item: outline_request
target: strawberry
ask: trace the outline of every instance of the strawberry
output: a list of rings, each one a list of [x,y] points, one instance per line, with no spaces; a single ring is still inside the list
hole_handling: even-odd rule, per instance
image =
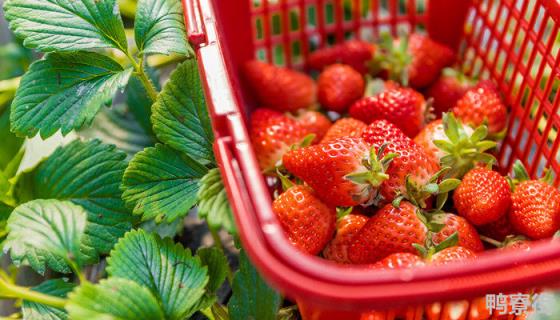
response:
[[[369,124],[374,121],[384,119],[396,124],[408,137],[414,137],[423,128],[426,114],[426,105],[423,96],[415,90],[408,88],[394,88],[387,89],[374,96],[362,98],[353,104],[349,110],[350,116]]]
[[[477,231],[468,221],[461,217],[453,214],[439,214],[437,219],[443,224],[443,228],[438,232],[433,234],[432,239],[433,244],[437,245],[441,243],[457,232],[459,246],[469,249],[475,252],[479,252],[484,250],[483,244]]]
[[[454,52],[449,48],[432,40],[427,36],[416,33],[412,33],[409,38],[391,39],[388,35],[383,37],[380,49],[374,60],[374,71],[381,72],[387,72],[390,78],[394,80],[401,81],[405,86],[409,85],[414,88],[425,88],[435,81],[443,68],[453,63],[454,57]]]
[[[505,216],[509,209],[511,204],[511,193],[509,184],[506,179],[497,172],[484,167],[479,167],[473,169],[466,174],[455,191],[453,197],[454,203],[459,215],[463,216],[471,223],[478,226],[494,222]]]
[[[425,265],[421,257],[417,255],[409,253],[393,253],[372,265],[373,268],[394,269],[404,269],[420,267]]]
[[[483,84],[468,90],[461,99],[458,100],[452,111],[458,119],[472,126],[479,126],[487,123],[489,134],[498,135],[506,128],[507,114],[507,109],[494,86],[488,83],[481,83]]]
[[[329,129],[321,141],[321,143],[326,143],[334,140],[339,138],[348,137],[360,137],[362,133],[367,126],[366,124],[359,120],[351,118],[343,118],[336,121]]]
[[[302,251],[314,255],[318,254],[327,244],[334,233],[336,220],[336,212],[334,208],[328,206],[316,197],[313,191],[307,186],[298,185],[290,188],[279,196],[272,204],[272,209],[279,221],[286,235],[292,244]]]
[[[423,148],[432,160],[445,167],[452,168],[446,173],[448,177],[461,178],[465,173],[474,168],[477,163],[483,163],[496,162],[496,159],[485,151],[496,147],[496,142],[489,140],[485,140],[487,133],[487,129],[484,124],[475,129],[458,121],[451,113],[445,113],[442,119],[431,122],[414,138],[414,141]]]
[[[508,217],[514,230],[532,239],[541,239],[551,237],[560,227],[560,192],[555,188],[543,181],[531,180],[521,182],[517,185],[511,197],[512,203],[511,209]]]
[[[249,86],[254,93],[259,104],[283,112],[289,112],[308,107],[315,103],[316,93],[316,86],[314,80],[305,74],[285,68],[279,67],[266,63],[254,60],[248,62],[244,65],[243,74]]]
[[[514,230],[519,233],[535,240],[552,237],[557,230],[560,229],[560,191],[550,185],[552,178],[551,172],[547,169],[547,174],[540,180],[531,180],[522,163],[518,160],[513,166],[514,176],[514,190],[511,197],[512,203],[508,218]]]
[[[348,256],[353,263],[362,264],[374,263],[394,253],[417,253],[412,244],[425,244],[428,229],[418,216],[417,208],[407,201],[401,201],[397,208],[390,204],[385,205],[373,216],[372,216],[356,235],[353,243],[348,252]]]
[[[348,65],[338,64],[329,66],[319,75],[318,82],[318,100],[322,106],[329,110],[341,113],[345,112],[348,107],[363,96],[365,87],[365,81],[361,74]]]
[[[477,256],[477,254],[471,250],[460,246],[454,246],[442,250],[434,254],[430,259],[431,263],[435,265],[444,265],[461,261],[475,259]]]
[[[441,75],[427,90],[425,96],[433,99],[432,107],[433,107],[434,114],[437,118],[441,118],[442,113],[449,111],[466,92],[469,89],[473,86],[473,82],[460,72],[451,68],[444,68]]]
[[[376,148],[386,145],[384,152],[397,154],[388,167],[386,172],[390,177],[382,183],[380,190],[381,194],[386,201],[392,201],[399,195],[408,195],[409,199],[416,198],[417,194],[412,194],[414,190],[408,190],[407,185],[413,187],[417,190],[422,190],[423,187],[430,183],[431,178],[438,173],[439,165],[430,159],[427,155],[424,149],[419,146],[409,138],[396,126],[385,120],[377,120],[370,124],[362,134],[364,141]],[[423,195],[416,200],[420,203],[424,201],[428,196]]]
[[[325,135],[329,130],[331,126],[331,121],[325,115],[321,113],[316,111],[306,110],[300,110],[296,116],[296,120],[299,124],[305,130],[306,134],[315,134],[314,142],[318,142],[322,140]]]
[[[371,148],[360,138],[345,137],[323,144],[315,145],[290,151],[283,156],[283,163],[286,169],[312,187],[320,198],[327,203],[334,206],[353,206],[370,202],[376,194],[377,187],[388,177],[384,172],[393,155],[387,154],[384,159],[378,158],[376,148]]]
[[[364,226],[368,219],[366,216],[358,213],[354,213],[355,209],[353,212],[339,219],[336,225],[336,236],[327,246],[323,251],[323,255],[326,259],[340,263],[346,264],[350,263],[348,256],[348,250],[352,243],[355,234]]]
[[[317,50],[309,55],[307,63],[307,67],[319,71],[330,65],[337,63],[342,63],[350,66],[362,74],[367,74],[368,70],[367,63],[372,60],[375,52],[375,46],[367,42],[356,40],[352,40],[344,43]]]
[[[505,240],[503,245],[501,249],[505,250],[506,249],[516,250],[521,251],[529,251],[531,250],[532,242],[522,237],[513,237]]]
[[[279,112],[268,109],[257,109],[252,114],[250,136],[253,147],[258,161],[261,168],[265,173],[269,172],[273,172],[278,162],[281,160],[284,153],[290,150],[291,146],[302,142],[306,135],[306,131],[293,119]]]
[[[485,236],[500,241],[502,241],[509,235],[515,234],[506,214],[496,221],[482,226],[478,226],[479,233]]]

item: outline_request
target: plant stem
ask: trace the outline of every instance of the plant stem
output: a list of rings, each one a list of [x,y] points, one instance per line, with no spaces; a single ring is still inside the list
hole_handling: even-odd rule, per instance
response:
[[[130,53],[126,52],[126,55],[131,63],[135,71],[146,90],[152,102],[156,101],[158,93],[148,76],[144,68],[143,55],[138,63],[135,58],[130,55]]]
[[[78,278],[81,284],[87,283],[88,281],[87,279],[82,272],[81,269],[73,260],[69,259],[67,261],[69,265],[75,274]]]
[[[21,77],[17,77],[13,78],[0,81],[0,92],[15,92],[19,86],[21,79]]]
[[[498,241],[488,237],[481,235],[480,234],[480,239],[483,241],[495,246],[495,247],[500,248],[503,246],[501,242]]]
[[[57,308],[63,309],[65,307],[67,300],[62,298],[57,297],[41,293],[37,291],[34,291],[28,288],[8,283],[4,278],[0,278],[0,296],[11,298],[17,298],[25,300],[39,303]]]
[[[119,3],[119,7],[122,15],[128,18],[133,19],[135,18],[136,9],[137,5],[134,0],[120,0]]]
[[[209,226],[208,226],[212,237],[214,242],[214,244],[225,256],[225,251],[221,241],[220,235],[219,237],[217,230]],[[228,263],[227,268],[227,279],[230,286],[232,285],[233,281],[233,273]]]
[[[212,312],[211,307],[209,307],[207,308],[199,311],[210,320],[215,320],[215,318]]]

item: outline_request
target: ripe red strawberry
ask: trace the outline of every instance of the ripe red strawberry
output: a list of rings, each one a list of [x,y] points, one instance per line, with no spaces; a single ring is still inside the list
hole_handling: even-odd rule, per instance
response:
[[[339,64],[335,64],[325,68],[318,78],[318,100],[322,106],[329,110],[341,113],[345,112],[348,107],[363,96],[365,87],[365,82],[363,76],[358,72],[348,65]]]
[[[420,267],[425,265],[424,261],[417,255],[409,253],[395,253],[388,256],[372,265],[373,268],[394,269],[404,269]]]
[[[385,159],[379,159],[376,154],[376,150],[367,145],[361,138],[355,138],[345,137],[323,144],[315,145],[290,151],[283,156],[283,163],[286,169],[314,189],[319,197],[328,204],[335,206],[353,206],[369,202],[375,196],[377,187],[388,177],[384,172],[389,157]]]
[[[334,261],[338,263],[346,264],[350,263],[348,256],[348,250],[352,243],[355,234],[364,226],[368,219],[367,217],[361,214],[353,212],[339,219],[336,224],[336,236],[326,247],[323,251],[323,255],[326,259]]]
[[[512,205],[509,214],[509,220],[514,230],[532,239],[541,239],[551,237],[560,227],[560,192],[555,188],[543,181],[531,180],[520,182],[516,187],[511,197]]]
[[[260,105],[272,108],[279,111],[286,112],[308,107],[315,103],[316,93],[316,86],[314,80],[305,74],[290,69],[279,67],[263,62],[253,60],[248,62],[244,65],[243,74],[247,82]]]
[[[479,252],[484,250],[483,244],[477,231],[468,221],[461,217],[453,214],[440,214],[439,220],[445,225],[439,232],[434,234],[431,241],[436,245],[441,243],[452,235],[457,231],[458,237],[458,245],[471,250],[475,252]]]
[[[444,68],[441,75],[429,88],[426,93],[426,97],[429,97],[433,99],[433,103],[432,103],[434,114],[437,118],[441,118],[442,113],[449,111],[466,92],[469,89],[473,86],[473,82],[460,72],[451,68]]]
[[[304,252],[314,255],[318,254],[327,244],[332,237],[335,229],[336,217],[336,212],[334,208],[328,206],[318,199],[310,188],[306,186],[299,185],[292,187],[278,197],[272,204],[272,208],[289,240],[299,249]]]
[[[458,262],[466,260],[475,259],[477,256],[477,254],[471,250],[460,246],[453,246],[455,247],[450,247],[443,250],[434,254],[431,258],[431,263],[435,265],[444,265]]]
[[[395,124],[408,136],[413,138],[423,127],[425,122],[426,106],[423,96],[415,90],[408,88],[395,88],[385,90],[377,95],[360,99],[351,106],[349,110],[350,116],[369,124],[374,121],[385,119]]]
[[[424,149],[419,146],[409,138],[396,126],[385,120],[377,120],[370,124],[363,133],[362,136],[365,142],[376,148],[379,148],[386,143],[385,153],[394,153],[398,155],[389,165],[386,172],[390,177],[381,185],[380,192],[386,201],[393,201],[398,194],[405,195],[411,190],[407,190],[406,183],[407,179],[415,187],[419,190],[422,189],[439,170],[439,165],[430,159],[427,155]],[[425,199],[417,199],[421,201]]]
[[[483,83],[467,91],[462,98],[458,100],[452,111],[458,119],[472,126],[479,126],[487,122],[488,130],[491,134],[499,134],[506,128],[507,114],[507,109],[496,90],[492,85]]]
[[[305,139],[306,131],[294,119],[276,111],[268,109],[257,109],[252,113],[250,134],[251,140],[257,159],[262,170],[266,173],[274,170],[278,162],[281,160],[284,153],[290,150],[291,146],[299,143]]]
[[[352,263],[363,264],[373,263],[384,258],[393,253],[416,253],[416,249],[411,245],[416,243],[421,245],[425,243],[426,237],[428,230],[417,214],[417,208],[407,201],[401,201],[397,209],[392,204],[388,204],[383,207],[373,216],[368,221],[356,235],[353,243],[349,250],[348,255]]]
[[[314,142],[320,142],[331,127],[331,121],[325,115],[321,113],[316,111],[304,110],[300,110],[297,115],[296,119],[300,126],[303,127],[307,134],[315,134]]]
[[[485,225],[477,226],[480,234],[495,240],[502,241],[509,235],[515,234],[506,214],[498,220],[494,222]]]
[[[454,52],[449,48],[436,42],[424,35],[413,33],[407,38],[397,39],[393,40],[389,37],[384,38],[379,51],[375,58],[375,69],[388,72],[389,77],[398,81],[402,81],[404,85],[409,85],[414,88],[423,88],[428,86],[436,80],[443,68],[453,63],[454,57]]]
[[[335,140],[339,138],[348,137],[361,137],[362,132],[364,131],[367,126],[366,124],[359,120],[351,118],[343,118],[336,121],[328,130],[321,141],[321,143],[324,143]]]
[[[511,194],[510,187],[506,179],[497,172],[484,167],[479,167],[471,170],[464,176],[460,184],[455,191],[453,197],[454,203],[459,215],[463,216],[471,223],[478,226],[494,222],[505,216],[509,209],[511,204]]]
[[[453,177],[460,178],[479,163],[497,162],[493,156],[484,152],[497,146],[494,141],[484,140],[487,135],[487,128],[483,125],[475,129],[458,121],[451,113],[445,113],[442,119],[433,121],[426,126],[414,139],[417,144],[423,147],[430,158],[435,162],[451,169],[446,173],[448,177]]]
[[[352,40],[344,43],[317,50],[309,55],[307,63],[308,68],[316,70],[321,70],[330,65],[337,63],[341,63],[349,65],[362,74],[367,74],[368,70],[367,63],[372,60],[375,52],[375,46],[367,42],[356,40]]]

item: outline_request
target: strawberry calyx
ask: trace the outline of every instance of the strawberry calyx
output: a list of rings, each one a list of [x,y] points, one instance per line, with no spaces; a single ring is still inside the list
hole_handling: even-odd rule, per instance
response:
[[[463,73],[456,69],[449,67],[447,67],[442,70],[442,75],[446,77],[453,78],[457,80],[459,84],[467,86],[471,86],[475,85],[475,81],[472,80]]]
[[[440,181],[440,178],[452,168],[444,167],[434,174],[430,179],[427,184],[420,186],[411,181],[410,176],[406,177],[405,185],[406,191],[404,194],[397,195],[392,203],[394,207],[398,207],[401,201],[405,199],[421,209],[425,209],[427,207],[426,200],[433,196],[436,196],[436,209],[441,210],[448,197],[448,193],[458,187],[461,181],[455,178],[448,178]]]
[[[289,150],[294,150],[307,147],[311,145],[315,139],[316,135],[313,133],[306,135],[301,141],[290,146]],[[269,169],[263,171],[263,174],[267,176],[277,176],[279,172],[284,172],[285,170],[282,163],[282,158],[280,158],[280,159],[273,168],[269,168]]]
[[[385,71],[388,72],[388,78],[398,82],[405,86],[408,86],[408,73],[407,66],[411,63],[412,57],[408,51],[409,40],[407,36],[403,36],[399,37],[399,42],[396,47],[393,39],[389,33],[385,33],[381,35],[381,40],[379,46],[379,54],[376,54],[374,58],[370,63],[370,72],[375,75]]]
[[[524,181],[532,180],[528,172],[523,164],[520,160],[516,160],[512,168],[513,170],[513,178],[508,178],[508,182],[512,191],[514,191],[516,185]],[[544,175],[538,180],[546,183],[549,185],[553,185],[554,181],[554,176],[552,170],[549,168],[544,168]]]
[[[447,154],[440,159],[440,165],[452,168],[446,173],[446,177],[460,178],[474,167],[478,163],[495,163],[498,161],[490,154],[485,152],[496,147],[497,143],[494,141],[485,139],[488,134],[488,127],[482,124],[471,132],[470,127],[466,127],[456,119],[454,115],[450,113],[445,113],[442,120],[444,127],[444,131],[447,139],[437,139],[433,141],[434,145]]]
[[[511,245],[516,242],[521,241],[529,241],[527,240],[529,239],[524,236],[520,235],[509,235],[505,237],[504,241],[498,241],[489,237],[482,235],[480,235],[480,239],[485,242],[494,246],[497,248],[505,248]]]
[[[448,248],[453,247],[458,245],[459,241],[459,235],[457,231],[456,231],[448,237],[437,245],[433,243],[432,238],[432,234],[428,233],[427,239],[424,245],[417,244],[415,243],[411,245],[418,251],[418,252],[421,257],[427,261],[430,261],[433,255]]]
[[[382,156],[388,144],[383,144],[376,152],[375,147],[372,147],[368,155],[362,159],[362,165],[368,170],[346,174],[345,178],[357,184],[375,188],[380,186],[383,181],[387,180],[389,176],[386,172],[392,160],[398,156],[396,153],[389,153],[384,156]]]
[[[336,209],[337,221],[343,218],[351,213],[355,209],[352,207],[336,207]]]

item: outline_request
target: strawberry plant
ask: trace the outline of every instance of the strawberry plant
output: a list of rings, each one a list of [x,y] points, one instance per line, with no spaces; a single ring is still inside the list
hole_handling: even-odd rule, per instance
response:
[[[4,259],[14,264],[0,273],[0,298],[15,300],[18,311],[10,318],[36,319],[180,319],[205,316],[210,319],[276,319],[282,300],[260,277],[243,252],[239,253],[239,270],[233,275],[219,232],[237,237],[231,211],[212,149],[214,139],[196,62],[186,38],[182,7],[179,0],[152,0],[122,1],[123,11],[116,0],[6,0],[3,7],[10,28],[22,44],[2,48],[16,53],[22,63],[16,65],[12,56],[0,52],[0,58],[14,67],[0,74],[0,232]],[[207,224],[215,245],[191,251],[182,237],[183,221],[189,212],[196,212]],[[31,288],[15,281],[19,268],[29,273],[29,268],[44,277],[44,281]],[[230,288],[234,289],[228,304],[224,297]],[[174,68],[166,81],[160,75]],[[40,58],[29,65],[33,52]],[[279,313],[289,317],[291,308]]]

